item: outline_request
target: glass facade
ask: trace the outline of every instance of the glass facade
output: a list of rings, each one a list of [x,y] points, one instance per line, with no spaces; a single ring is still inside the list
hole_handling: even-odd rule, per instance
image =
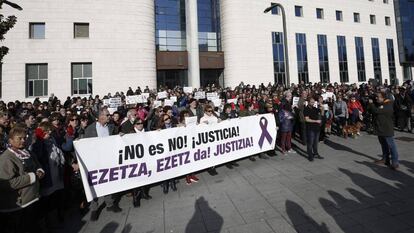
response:
[[[358,81],[361,82],[365,82],[366,80],[365,62],[364,51],[363,38],[361,37],[355,37],[356,56],[357,63]]]
[[[156,47],[157,51],[186,51],[186,23],[185,4],[185,0],[155,0],[155,21],[156,33],[155,37],[156,41]]]
[[[273,55],[274,71],[274,75],[275,83],[286,85],[287,85],[286,80],[285,66],[284,45],[284,40],[283,33],[281,32],[272,32],[272,37]]]
[[[328,83],[330,82],[329,71],[329,62],[328,53],[327,40],[327,36],[325,35],[317,35],[318,46],[319,60],[320,81],[322,83]]]
[[[394,4],[397,30],[400,62],[412,65],[414,65],[414,2],[410,0],[394,0]]]
[[[378,38],[371,38],[372,50],[373,57],[374,71],[374,77],[377,81],[378,83],[382,84],[382,77],[381,68],[380,53],[379,42]]]
[[[171,88],[173,88],[177,86],[186,86],[188,82],[187,71],[188,70],[158,70],[157,73],[157,85],[160,86]]]
[[[220,13],[220,9],[219,0],[197,0],[198,10],[198,25],[199,49],[201,52],[206,51],[221,51]]]
[[[296,43],[297,55],[298,75],[298,79],[299,83],[303,82],[304,83],[309,83],[308,64],[307,52],[306,41],[306,34],[302,33],[296,33]]]
[[[343,83],[349,82],[348,65],[347,59],[346,40],[345,36],[337,36],[338,56],[339,64],[340,78],[340,82]]]
[[[29,26],[29,38],[32,39],[45,39],[45,23],[30,23]]]
[[[387,46],[387,54],[388,58],[389,74],[390,84],[395,85],[393,84],[397,84],[396,73],[396,66],[395,61],[394,46],[393,41],[392,39],[388,39],[386,40]]]

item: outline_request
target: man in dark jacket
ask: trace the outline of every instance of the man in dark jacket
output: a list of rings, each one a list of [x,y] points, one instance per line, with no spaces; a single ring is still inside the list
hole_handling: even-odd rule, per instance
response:
[[[384,164],[391,167],[394,170],[398,169],[399,165],[397,148],[394,140],[393,106],[393,102],[386,98],[386,93],[382,92],[377,94],[377,100],[378,106],[374,105],[373,101],[374,100],[370,99],[368,109],[372,112],[375,117],[375,121],[374,123],[375,127],[382,150],[382,154],[383,158],[375,162],[378,164]],[[389,156],[391,153],[391,165]]]
[[[114,133],[114,126],[109,124],[108,123],[110,119],[110,112],[106,109],[101,109],[99,113],[99,117],[97,122],[92,123],[91,125],[86,128],[84,138],[112,136]],[[117,212],[121,212],[122,210],[114,201],[112,195],[108,195],[103,197],[106,204],[108,211]],[[91,218],[90,216],[91,221],[97,221],[99,216],[98,212],[99,204],[99,199],[95,198],[91,203],[90,207],[91,211]]]

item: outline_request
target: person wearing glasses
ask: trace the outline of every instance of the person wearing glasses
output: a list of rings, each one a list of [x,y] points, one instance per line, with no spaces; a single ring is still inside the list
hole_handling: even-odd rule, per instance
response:
[[[105,108],[101,108],[98,115],[98,120],[87,127],[85,131],[84,138],[103,137],[110,136],[114,134],[114,125],[108,124],[110,119],[110,112]],[[118,204],[114,202],[113,195],[108,195],[103,197],[107,207],[105,208],[109,211],[116,213],[123,211],[118,205]],[[91,216],[89,220],[94,221],[98,220],[99,216],[98,212],[99,202],[99,198],[95,198],[91,203],[90,207],[91,211]]]
[[[1,232],[10,233],[39,232],[37,220],[36,205],[40,197],[39,190],[39,181],[44,178],[45,173],[41,167],[35,156],[32,156],[29,151],[25,150],[26,129],[18,127],[14,127],[9,134],[9,142],[10,146],[0,157],[0,178],[1,182],[0,189],[0,220]]]
[[[135,116],[136,112],[136,110],[134,109],[130,109],[127,113],[127,121],[124,122],[121,126],[121,135],[127,134],[138,133],[144,133],[145,131],[144,125],[144,121],[143,121]],[[142,187],[136,188],[132,190],[133,204],[134,207],[140,207],[141,199],[142,198],[148,200],[152,198],[149,194],[149,186],[146,186]]]
[[[157,130],[169,129],[170,128],[174,128],[177,126],[173,123],[172,122],[171,117],[167,114],[163,114],[160,118],[159,122],[158,123]],[[170,186],[173,191],[177,191],[176,183],[176,179],[173,179],[175,178],[164,181],[162,184],[164,194],[167,194],[169,191],[169,187],[170,189]]]
[[[210,105],[206,105],[205,109],[204,110],[204,114],[202,118],[201,116],[200,123],[201,124],[209,124],[207,125],[215,124],[219,122],[220,122],[220,120],[214,111],[213,107]]]
[[[231,104],[228,104],[228,103],[224,105],[223,111],[220,117],[220,118],[222,121],[231,119],[238,118],[238,114],[234,111],[233,112]],[[233,169],[233,166],[238,167],[239,167],[239,164],[234,161],[232,161],[226,164],[226,168]]]

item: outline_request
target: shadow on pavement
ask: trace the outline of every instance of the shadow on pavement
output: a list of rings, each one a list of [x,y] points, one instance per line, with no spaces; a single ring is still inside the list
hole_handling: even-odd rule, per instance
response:
[[[194,207],[195,211],[192,217],[188,223],[185,229],[185,233],[193,233],[198,231],[194,228],[200,223],[200,216],[202,216],[201,209],[202,211],[204,216],[208,216],[209,219],[213,219],[214,221],[214,231],[216,232],[220,232],[222,228],[224,222],[222,217],[214,210],[210,207],[208,202],[203,198],[205,197],[201,197],[196,200]]]
[[[344,233],[359,232],[367,232],[386,233],[401,232],[409,229],[414,226],[412,219],[414,215],[414,179],[403,172],[395,172],[384,166],[379,166],[369,162],[356,162],[367,166],[367,169],[371,169],[380,176],[391,181],[388,183],[345,169],[340,168],[339,171],[348,176],[354,184],[361,188],[360,191],[349,187],[347,190],[354,198],[350,199],[335,191],[328,191],[332,200],[322,198],[318,199],[325,210],[335,221]],[[338,215],[338,210],[343,213]]]
[[[285,204],[287,213],[291,221],[294,228],[297,232],[311,232],[328,233],[330,232],[327,227],[325,223],[320,223],[322,224],[317,223],[314,219],[307,214],[306,214],[304,210],[300,205],[293,201],[289,200],[287,200]]]
[[[345,151],[358,155],[365,157],[372,160],[376,160],[377,158],[371,156],[354,150],[351,148],[335,142],[331,140],[327,139],[324,141],[325,145],[326,145],[330,147],[335,150],[340,150]]]

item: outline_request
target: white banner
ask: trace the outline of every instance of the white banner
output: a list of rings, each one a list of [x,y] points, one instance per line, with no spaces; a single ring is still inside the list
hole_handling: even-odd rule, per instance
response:
[[[93,138],[83,139],[74,142],[79,164],[86,196],[89,202],[94,198],[111,194],[185,175],[191,173],[262,152],[274,149],[276,137],[276,125],[274,115],[269,114],[226,120],[214,125],[201,124],[196,126],[181,127],[138,134],[129,134],[122,136],[117,135],[101,138]]]

